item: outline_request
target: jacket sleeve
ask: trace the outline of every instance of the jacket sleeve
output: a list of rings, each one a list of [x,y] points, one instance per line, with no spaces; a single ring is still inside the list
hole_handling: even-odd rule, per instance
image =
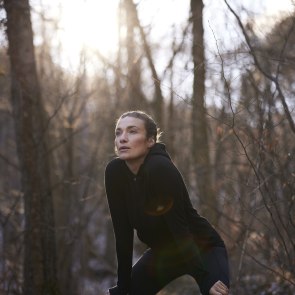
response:
[[[117,273],[118,277],[117,286],[115,287],[116,293],[113,294],[126,295],[128,292],[130,287],[132,263],[133,243],[133,229],[130,224],[128,218],[127,212],[126,203],[120,189],[120,182],[118,176],[118,172],[116,168],[115,162],[113,161],[108,164],[105,171],[105,185],[108,203],[113,225],[116,243],[116,250],[118,266]]]
[[[195,269],[199,271],[200,275],[204,274],[205,269],[201,260],[199,250],[194,240],[194,238],[189,228],[189,223],[186,211],[187,206],[190,202],[187,190],[182,177],[179,171],[170,160],[162,157],[159,157],[151,166],[149,173],[149,189],[154,198],[160,202],[164,199],[164,203],[169,204],[168,209],[163,211],[163,217],[178,250],[179,254],[183,257],[183,261],[191,263],[194,261]],[[156,205],[160,208],[165,206],[160,204]]]

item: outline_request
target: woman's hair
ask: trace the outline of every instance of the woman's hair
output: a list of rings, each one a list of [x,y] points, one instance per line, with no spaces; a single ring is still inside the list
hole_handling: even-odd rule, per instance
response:
[[[121,119],[127,117],[131,117],[139,119],[143,121],[144,121],[146,132],[147,139],[148,138],[152,137],[155,141],[156,142],[158,142],[162,133],[158,127],[157,129],[157,126],[153,118],[146,113],[142,111],[127,111],[121,115],[117,121],[117,122]]]

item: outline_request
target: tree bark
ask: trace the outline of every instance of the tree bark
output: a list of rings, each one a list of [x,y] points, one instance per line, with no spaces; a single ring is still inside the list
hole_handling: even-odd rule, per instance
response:
[[[11,67],[11,103],[13,111],[18,152],[21,167],[22,187],[24,196],[25,214],[24,255],[24,294],[38,295],[43,294],[58,294],[56,272],[56,254],[52,197],[50,186],[49,161],[46,155],[47,148],[44,124],[45,115],[41,98],[41,92],[37,75],[33,39],[33,34],[31,22],[29,0],[4,0],[4,6],[7,17],[7,34],[9,45],[9,52]]]
[[[210,163],[209,147],[207,129],[208,127],[206,118],[205,93],[205,68],[204,45],[203,11],[203,0],[191,0],[191,10],[193,30],[193,42],[192,51],[194,66],[193,94],[192,101],[192,155],[194,162],[197,180],[197,184],[200,197],[201,210],[204,215],[209,218],[212,223],[216,223],[217,219],[216,208],[216,200],[212,185]]]

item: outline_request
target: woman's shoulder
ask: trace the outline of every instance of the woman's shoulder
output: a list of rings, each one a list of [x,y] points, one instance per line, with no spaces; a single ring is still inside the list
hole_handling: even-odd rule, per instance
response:
[[[113,173],[117,171],[120,171],[122,168],[123,161],[117,157],[118,158],[111,159],[107,164],[105,170],[106,173]]]
[[[165,156],[161,155],[155,155],[148,157],[148,158],[146,162],[146,169],[150,172],[158,174],[160,174],[164,173],[168,171],[177,171],[177,169],[171,159]]]

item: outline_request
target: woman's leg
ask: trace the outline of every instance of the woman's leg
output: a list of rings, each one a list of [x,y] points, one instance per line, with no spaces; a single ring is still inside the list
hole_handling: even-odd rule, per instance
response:
[[[135,264],[132,269],[131,288],[130,295],[154,295],[169,283],[175,279],[183,275],[188,274],[194,277],[198,284],[202,294],[205,295],[209,295],[210,288],[219,280],[223,282],[229,288],[229,269],[227,253],[225,248],[219,247],[215,247],[202,254],[202,258],[205,268],[209,273],[199,278],[199,270],[188,271],[188,264],[170,263],[163,262],[162,258],[155,255],[151,249],[147,250]]]
[[[170,282],[178,277],[183,275],[186,273],[184,267],[180,265],[173,267],[166,265],[162,264],[160,259],[155,255],[151,249],[148,249],[142,256],[135,264],[132,269],[131,288],[130,295],[154,295],[158,292]]]
[[[225,248],[221,247],[215,247],[202,254],[202,258],[206,269],[209,273],[200,279],[192,273],[191,275],[195,278],[198,284],[203,295],[208,295],[211,287],[219,280],[221,281],[229,288],[230,283],[229,278],[229,268],[227,252]]]

